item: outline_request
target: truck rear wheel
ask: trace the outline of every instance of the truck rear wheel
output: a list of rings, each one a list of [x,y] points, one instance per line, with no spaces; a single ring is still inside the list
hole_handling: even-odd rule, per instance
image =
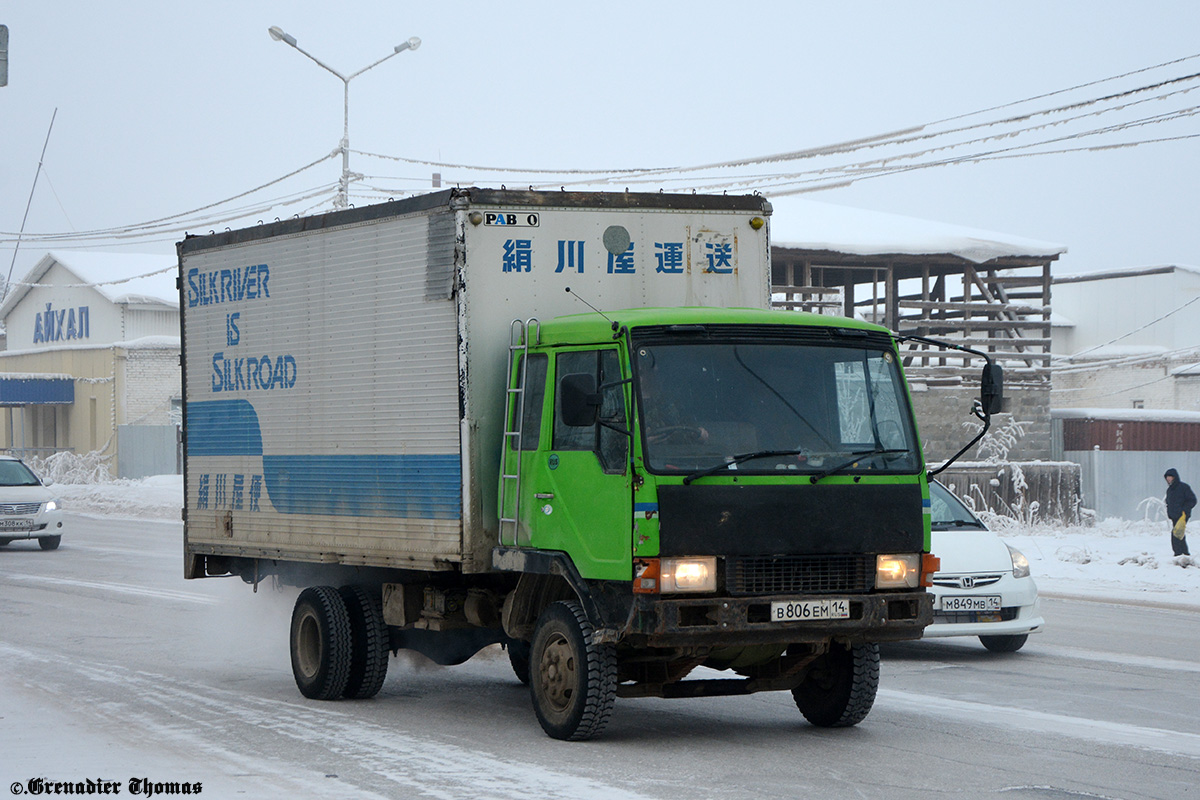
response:
[[[880,656],[878,644],[870,643],[847,647],[833,642],[829,651],[815,662],[804,681],[792,691],[796,705],[809,722],[820,727],[848,727],[858,724],[866,717],[872,707],[878,689]]]
[[[341,695],[350,699],[366,699],[374,696],[380,691],[386,678],[390,653],[388,629],[383,617],[381,598],[360,586],[348,585],[339,590],[347,608],[351,628],[352,654],[348,681]]]
[[[352,663],[353,641],[350,616],[342,596],[336,588],[325,586],[306,588],[297,599],[291,620],[290,643],[292,667],[296,683],[302,694],[310,699],[331,700],[340,697],[347,687]]]
[[[551,603],[540,615],[530,648],[530,681],[532,701],[538,720],[546,733],[556,739],[577,741],[589,739],[600,734],[608,722],[615,698],[617,678],[615,647],[593,643],[593,628],[581,606],[572,600]]]

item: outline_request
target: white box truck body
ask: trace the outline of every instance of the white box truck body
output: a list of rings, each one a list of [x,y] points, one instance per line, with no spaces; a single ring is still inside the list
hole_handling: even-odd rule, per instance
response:
[[[584,312],[584,300],[600,309],[656,306],[767,307],[770,281],[767,227],[752,229],[749,219],[765,220],[770,207],[759,198],[688,198],[648,195],[626,204],[605,195],[454,190],[416,199],[189,240],[180,246],[187,416],[187,545],[210,554],[292,561],[473,572],[490,570],[497,533],[496,495],[510,328],[513,320]],[[629,238],[618,256],[605,249],[605,235]]]

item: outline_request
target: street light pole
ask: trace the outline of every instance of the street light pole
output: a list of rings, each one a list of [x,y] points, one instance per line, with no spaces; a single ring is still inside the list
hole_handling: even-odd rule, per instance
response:
[[[348,207],[348,191],[351,175],[349,164],[349,88],[351,80],[405,50],[416,50],[422,42],[418,37],[412,37],[396,46],[392,52],[369,65],[347,76],[326,64],[299,46],[296,39],[277,26],[271,26],[268,31],[272,39],[287,44],[342,81],[344,86],[344,131],[339,147],[342,157],[342,174],[334,204],[335,209],[344,209]]]

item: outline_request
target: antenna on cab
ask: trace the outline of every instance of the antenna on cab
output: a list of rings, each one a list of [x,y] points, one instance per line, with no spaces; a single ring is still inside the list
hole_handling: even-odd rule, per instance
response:
[[[618,327],[618,323],[614,321],[593,305],[577,293],[572,292],[571,287],[565,287],[566,293],[570,294],[586,305],[605,319],[611,323],[613,331],[616,331]]]

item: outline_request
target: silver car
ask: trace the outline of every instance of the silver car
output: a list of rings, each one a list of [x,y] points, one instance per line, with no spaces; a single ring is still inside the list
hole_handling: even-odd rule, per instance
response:
[[[60,502],[52,491],[19,459],[9,456],[0,456],[0,547],[18,539],[36,539],[43,550],[54,550],[59,546],[63,529],[63,515]]]
[[[1039,632],[1043,625],[1036,585],[1030,574],[1029,562],[1023,554],[1005,543],[985,526],[949,489],[934,480],[930,482],[932,525],[931,552],[941,560],[940,570],[932,576],[932,592],[935,596],[933,623],[925,629],[924,637],[977,636],[988,650],[998,652],[1014,652],[1024,645],[1030,633]]]

